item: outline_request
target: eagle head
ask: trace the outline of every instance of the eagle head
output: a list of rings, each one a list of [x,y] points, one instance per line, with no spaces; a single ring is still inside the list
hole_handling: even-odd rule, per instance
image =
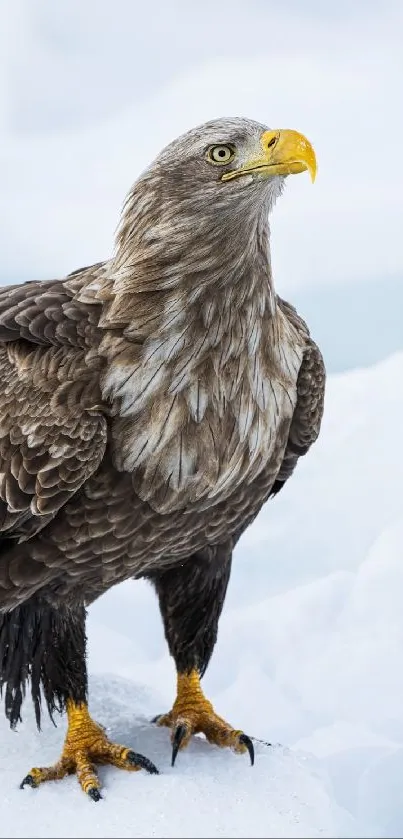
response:
[[[268,229],[268,215],[281,191],[286,176],[308,170],[313,181],[316,174],[316,157],[311,143],[299,132],[287,129],[273,130],[262,124],[245,118],[226,118],[212,120],[185,133],[166,146],[137,180],[127,198],[117,236],[117,252],[114,266],[117,291],[122,274],[131,281],[133,270],[140,291],[140,273],[146,271],[146,285],[149,289],[151,276],[158,273],[159,289],[164,286],[163,278],[168,261],[170,265],[170,284],[197,268],[199,272],[207,268],[210,280],[223,269],[231,271],[225,253],[237,263],[248,250],[248,245],[259,230],[264,238]]]
[[[199,212],[212,202],[215,209],[229,207],[233,213],[235,201],[242,206],[242,199],[256,201],[260,195],[263,201],[271,206],[280,192],[284,178],[288,175],[308,171],[314,182],[317,167],[314,149],[305,136],[295,130],[283,129],[273,130],[262,124],[243,118],[229,118],[212,120],[187,132],[168,145],[159,155],[152,165],[151,170],[158,174],[165,185],[165,194],[198,206]]]

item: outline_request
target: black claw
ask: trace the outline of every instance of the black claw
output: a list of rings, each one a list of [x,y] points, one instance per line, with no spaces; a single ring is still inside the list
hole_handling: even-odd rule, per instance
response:
[[[248,751],[250,758],[251,764],[253,767],[254,763],[254,747],[252,741],[250,737],[242,733],[239,737],[239,742],[243,745],[245,745]]]
[[[127,754],[127,759],[130,764],[134,765],[139,766],[146,771],[151,774],[159,774],[159,771],[155,765],[147,758],[142,755],[131,750]]]
[[[20,785],[20,789],[23,789],[25,785],[28,785],[34,788],[38,785],[37,784],[31,774],[28,774],[23,780]]]
[[[88,790],[87,795],[95,802],[97,802],[103,798],[99,789],[95,787],[93,787]]]
[[[187,729],[185,725],[179,725],[176,729],[173,737],[172,744],[173,746],[172,751],[171,766],[173,767],[181,744],[183,740],[187,733]]]

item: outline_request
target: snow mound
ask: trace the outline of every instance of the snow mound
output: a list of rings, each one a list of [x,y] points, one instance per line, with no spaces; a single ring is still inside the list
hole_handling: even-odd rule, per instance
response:
[[[136,749],[151,758],[160,768],[160,776],[150,776],[143,772],[132,774],[108,767],[99,770],[105,788],[103,801],[95,805],[81,794],[73,777],[60,783],[48,784],[37,790],[19,790],[18,785],[28,769],[40,759],[42,763],[52,762],[62,746],[63,726],[54,731],[49,724],[41,735],[37,735],[32,714],[17,735],[12,732],[2,733],[1,765],[3,795],[2,832],[9,837],[74,837],[78,835],[118,837],[145,837],[280,836],[299,837],[334,836],[341,823],[349,821],[334,803],[325,779],[310,758],[280,747],[271,748],[257,744],[255,767],[251,768],[247,759],[208,745],[203,738],[195,738],[185,753],[181,753],[173,770],[170,766],[169,732],[150,724],[149,717],[139,711],[154,706],[153,698],[144,688],[117,677],[92,680],[92,711],[107,727],[108,735],[118,742],[135,744]],[[356,834],[337,832],[338,836]]]

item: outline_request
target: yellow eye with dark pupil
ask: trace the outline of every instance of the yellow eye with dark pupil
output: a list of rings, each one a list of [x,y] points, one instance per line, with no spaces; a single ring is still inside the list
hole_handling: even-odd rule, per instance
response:
[[[232,160],[235,153],[233,148],[229,146],[225,145],[217,145],[210,148],[208,152],[208,157],[210,161],[219,164],[226,164]]]

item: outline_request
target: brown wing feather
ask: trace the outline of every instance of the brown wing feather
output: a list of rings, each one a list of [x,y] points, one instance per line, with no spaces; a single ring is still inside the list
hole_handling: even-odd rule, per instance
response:
[[[85,349],[94,345],[97,341],[98,326],[101,304],[92,299],[84,301],[78,298],[83,287],[103,276],[105,269],[103,262],[70,274],[64,281],[36,281],[0,288],[0,342],[8,342],[23,339],[32,344],[43,346],[71,346]]]
[[[78,348],[37,346],[46,340],[45,324],[51,324],[50,309],[43,303],[54,293],[47,288],[42,296],[38,289],[31,295],[31,284],[29,290],[25,285],[25,296],[19,291],[11,289],[11,312],[4,307],[3,328],[23,332],[25,340],[18,340],[0,345],[0,534],[25,539],[29,538],[44,527],[67,501],[97,469],[105,452],[107,428],[99,391],[99,360],[86,361],[84,352]],[[41,329],[36,329],[31,310],[31,300],[41,311]],[[58,312],[63,294],[62,289],[56,289],[54,312]],[[27,334],[32,334],[33,344],[26,340]],[[21,317],[12,313],[17,309]]]
[[[326,372],[323,357],[316,343],[310,338],[308,328],[292,306],[279,298],[278,302],[282,310],[296,327],[306,335],[306,346],[297,381],[297,401],[291,424],[286,448],[283,460],[275,482],[272,488],[271,495],[278,493],[292,474],[300,457],[306,454],[319,435],[324,407]]]

